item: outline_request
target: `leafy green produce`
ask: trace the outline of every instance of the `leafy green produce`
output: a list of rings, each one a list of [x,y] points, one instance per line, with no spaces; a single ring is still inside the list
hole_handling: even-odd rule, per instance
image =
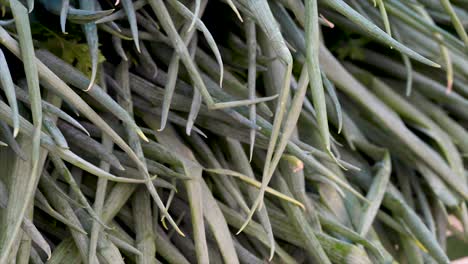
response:
[[[468,3],[464,0],[325,0],[227,0],[223,1],[153,0],[92,1],[48,0],[0,0],[0,263],[204,263],[445,263],[468,256],[466,246],[468,239],[468,36]]]

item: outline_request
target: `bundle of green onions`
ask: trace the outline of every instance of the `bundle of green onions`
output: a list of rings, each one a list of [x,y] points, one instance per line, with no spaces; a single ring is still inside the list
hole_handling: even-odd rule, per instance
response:
[[[465,246],[468,240],[467,178],[468,136],[468,6],[467,0],[345,0],[211,0],[123,0],[119,1],[57,0],[1,0],[0,41],[0,184],[0,263],[268,263],[445,263],[464,254],[451,254],[450,241]]]

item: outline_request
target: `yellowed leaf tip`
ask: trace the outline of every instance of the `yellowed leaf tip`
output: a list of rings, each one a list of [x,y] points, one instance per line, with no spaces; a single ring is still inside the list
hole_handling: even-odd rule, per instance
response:
[[[321,14],[320,15],[321,19],[322,18],[329,28],[333,28],[335,27],[334,23],[333,23],[330,21],[325,17]]]
[[[447,81],[446,94],[450,94],[452,90],[453,82],[452,80],[449,80]]]
[[[149,142],[149,140],[146,136],[141,129],[138,128],[137,131],[137,133],[141,139],[142,138],[145,142]]]
[[[13,137],[16,138],[19,132],[19,127],[15,127],[13,133]]]

